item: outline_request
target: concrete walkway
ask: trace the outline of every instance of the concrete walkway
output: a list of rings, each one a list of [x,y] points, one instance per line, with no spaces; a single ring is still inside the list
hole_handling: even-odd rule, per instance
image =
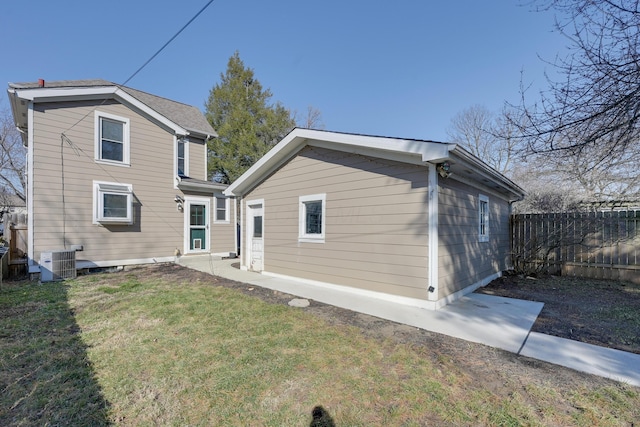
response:
[[[322,287],[241,270],[232,266],[238,259],[218,259],[205,255],[181,257],[179,264],[204,272],[237,281],[274,290],[431,331],[506,350],[514,353],[630,384],[640,388],[640,355],[559,338],[530,331],[544,303],[472,293],[441,309],[434,311],[392,302],[364,295],[347,287]]]

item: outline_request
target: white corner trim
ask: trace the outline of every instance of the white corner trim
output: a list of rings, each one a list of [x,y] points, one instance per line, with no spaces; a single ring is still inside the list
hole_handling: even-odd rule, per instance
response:
[[[439,237],[438,228],[439,200],[438,176],[435,164],[428,163],[428,256],[428,273],[427,296],[430,301],[438,301],[439,293],[439,271],[438,267],[439,259]],[[429,292],[430,287],[434,288],[433,292]]]
[[[32,268],[37,268],[39,272],[39,264],[34,258],[34,199],[33,195],[34,191],[34,176],[33,163],[34,159],[33,126],[34,116],[33,101],[29,101],[28,108],[28,126],[27,135],[28,139],[27,156],[27,228],[28,252],[27,252],[29,268],[29,273],[32,273]]]
[[[238,224],[242,224],[241,223],[238,219],[237,214],[237,207],[238,203],[235,198],[232,199],[233,209],[233,218],[232,222],[234,225],[233,233],[234,237],[234,251],[237,255],[239,251],[237,250],[239,249],[238,242],[239,237],[238,234]],[[242,257],[240,257],[240,261],[242,264]],[[240,203],[242,202],[240,199]]]

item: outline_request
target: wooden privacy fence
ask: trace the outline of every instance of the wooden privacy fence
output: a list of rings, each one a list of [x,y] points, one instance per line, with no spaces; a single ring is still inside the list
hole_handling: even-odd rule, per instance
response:
[[[596,278],[617,279],[640,283],[640,210],[623,210],[619,211],[554,213],[546,214],[525,214],[515,215],[511,217],[513,262],[516,270],[528,273],[539,272],[559,273],[565,275]]]
[[[8,255],[7,259],[8,267],[8,272],[10,276],[20,275],[26,273],[28,247],[27,242],[28,231],[27,224],[27,214],[6,213],[1,219],[4,224],[4,240],[8,242]]]

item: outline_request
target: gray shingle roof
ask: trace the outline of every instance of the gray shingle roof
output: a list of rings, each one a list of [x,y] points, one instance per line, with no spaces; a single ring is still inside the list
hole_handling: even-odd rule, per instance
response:
[[[196,107],[154,95],[135,89],[118,85],[112,82],[100,79],[91,79],[89,80],[73,80],[45,81],[45,88],[82,88],[118,86],[125,92],[150,108],[188,131],[204,135],[218,136],[208,122],[201,111]],[[11,83],[9,86],[16,89],[35,89],[40,87],[38,82],[26,82],[24,83]]]

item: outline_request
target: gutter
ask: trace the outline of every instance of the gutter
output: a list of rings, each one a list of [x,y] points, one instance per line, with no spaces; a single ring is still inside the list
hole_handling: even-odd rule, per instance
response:
[[[526,193],[526,191],[518,185],[488,165],[482,162],[463,148],[457,145],[451,150],[451,151],[464,161],[469,163],[478,171],[500,185],[503,188],[516,196],[513,200],[509,202],[514,202],[523,200]]]
[[[182,177],[178,177],[178,188],[182,190],[195,191],[223,191],[227,189],[229,185],[206,181],[197,180],[190,178]]]

